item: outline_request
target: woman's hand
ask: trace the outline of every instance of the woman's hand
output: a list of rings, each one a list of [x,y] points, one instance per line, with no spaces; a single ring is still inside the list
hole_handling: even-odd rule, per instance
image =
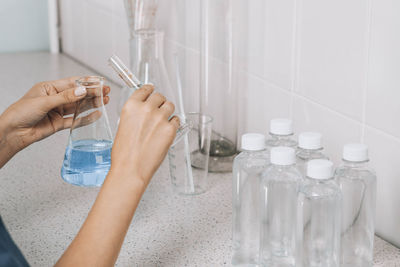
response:
[[[169,120],[175,109],[174,104],[166,100],[164,96],[158,93],[151,94],[155,88],[151,85],[145,85],[133,93],[123,108],[121,114],[119,126],[112,150],[112,161],[110,173],[118,173],[118,176],[138,177],[143,181],[146,186],[151,178],[162,162],[169,148],[173,141],[179,126],[179,120],[176,116]]]
[[[75,82],[79,77],[72,77],[54,81],[41,82],[35,85],[19,100],[8,108],[4,112],[0,117],[0,168],[14,155],[19,151],[31,144],[53,134],[58,131],[71,127],[73,118],[64,116],[72,115],[75,111],[77,101],[84,98],[88,93],[84,87],[76,87]],[[110,92],[110,88],[106,86],[103,89],[104,96],[103,100],[106,105],[110,99],[106,95]],[[94,103],[98,102],[100,97],[93,96]]]
[[[163,96],[157,93],[152,94],[154,88],[150,85],[145,85],[132,94],[122,110],[119,127],[112,150],[112,161],[111,168],[96,200],[83,226],[67,250],[55,266],[114,266],[127,231],[133,216],[147,185],[164,158],[174,138],[179,125],[179,119],[175,117],[168,121],[174,110],[174,105]]]

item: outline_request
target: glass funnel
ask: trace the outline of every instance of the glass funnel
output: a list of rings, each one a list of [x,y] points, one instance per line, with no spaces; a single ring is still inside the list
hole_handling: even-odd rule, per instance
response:
[[[111,165],[111,151],[113,140],[109,122],[103,100],[103,92],[104,78],[96,76],[83,77],[76,81],[76,86],[84,86],[87,91],[87,96],[77,103],[69,138],[61,171],[62,178],[67,182],[75,185],[84,186],[100,186],[102,185]]]

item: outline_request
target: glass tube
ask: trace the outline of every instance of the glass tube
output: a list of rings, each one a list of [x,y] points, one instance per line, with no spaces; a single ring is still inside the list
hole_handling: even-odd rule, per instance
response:
[[[233,4],[232,0],[202,0],[200,11],[201,24],[200,53],[200,113],[210,115],[214,118],[213,129],[211,139],[209,171],[214,172],[226,172],[232,170],[232,163],[237,151],[237,112],[238,108],[237,95],[234,72],[235,66],[234,58],[233,35],[233,23],[232,18],[233,8]]]
[[[158,11],[158,0],[124,0],[124,3],[131,34],[133,36],[134,31],[140,29],[144,29],[155,28],[157,9]]]

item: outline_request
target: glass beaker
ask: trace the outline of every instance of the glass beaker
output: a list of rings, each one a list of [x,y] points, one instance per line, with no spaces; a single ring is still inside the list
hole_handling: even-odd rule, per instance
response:
[[[207,181],[209,158],[210,141],[212,124],[212,118],[206,115],[197,113],[187,113],[185,116],[185,121],[193,126],[189,132],[184,136],[183,140],[170,147],[168,154],[171,180],[174,191],[179,194],[188,195],[193,195],[202,193],[207,190]]]
[[[62,178],[68,183],[81,186],[100,186],[102,185],[111,165],[111,151],[113,140],[109,122],[103,100],[103,92],[104,78],[96,76],[88,76],[80,78],[76,82],[76,86],[81,86],[85,87],[87,91],[87,95],[77,103],[69,138],[61,171]]]
[[[130,61],[132,73],[144,84],[153,84],[156,91],[162,93],[170,102],[177,103],[174,91],[172,89],[169,77],[166,68],[164,60],[164,32],[151,29],[141,29],[135,31],[132,39],[131,40],[131,47],[130,51],[131,61]],[[174,112],[179,113],[178,107]]]
[[[201,21],[201,41],[200,45],[201,49],[200,76],[200,113],[209,114],[214,118],[213,129],[211,139],[209,172],[228,172],[232,171],[232,164],[237,151],[238,112],[237,91],[237,83],[236,83],[233,40],[233,5],[232,0],[202,0],[200,9]]]

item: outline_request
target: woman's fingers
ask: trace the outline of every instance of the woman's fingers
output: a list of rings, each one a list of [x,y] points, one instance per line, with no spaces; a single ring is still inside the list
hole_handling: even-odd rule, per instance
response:
[[[96,97],[94,98],[86,98],[82,100],[79,105],[79,113],[81,113],[87,111],[91,109],[98,108],[101,106],[101,97]],[[76,104],[74,103],[75,104],[67,105],[67,107],[64,107],[64,111],[63,116],[73,114],[76,112]],[[109,96],[104,96],[103,99],[103,104],[106,105],[109,103]]]
[[[170,119],[169,123],[173,125],[174,126],[176,130],[178,130],[180,126],[180,121],[178,117],[176,116],[174,116]]]
[[[56,92],[61,92],[67,90],[76,86],[76,80],[77,80],[81,77],[79,76],[74,76],[66,78],[63,79],[46,82],[50,84],[58,91]]]
[[[47,83],[55,88],[58,93],[60,93],[71,88],[72,88],[76,87],[76,81],[80,78],[82,78],[79,76],[74,76],[63,79],[46,82]],[[100,92],[100,88],[93,88],[87,90],[87,95],[90,96],[100,96],[101,90]],[[107,95],[110,91],[110,87],[106,85],[104,85],[102,89],[103,93],[103,95]]]
[[[97,87],[99,88],[86,88],[87,92],[87,96],[90,97],[98,97],[102,95],[103,93],[103,96],[107,95],[110,91],[110,87],[108,86],[103,86],[103,88]]]
[[[158,108],[162,106],[165,102],[166,101],[166,97],[159,93],[153,93],[153,94],[149,96],[146,102],[147,103],[148,103],[153,107]]]
[[[88,125],[96,121],[102,116],[102,112],[98,110],[96,110],[89,114],[80,118],[76,119],[71,124],[69,127],[71,127],[74,129],[84,126]],[[65,118],[64,121],[67,120],[67,124],[68,122],[69,124],[68,119],[70,119],[71,118]]]
[[[145,84],[147,85],[144,85],[135,91],[130,97],[141,101],[146,101],[147,98],[151,95],[154,90],[154,86],[150,84]]]
[[[63,105],[74,103],[82,99],[86,96],[87,93],[86,88],[81,86],[82,87],[71,88],[55,95],[47,96],[40,97],[42,103],[42,107],[45,112],[49,112],[50,110],[54,109]]]
[[[167,119],[174,113],[175,107],[173,103],[169,101],[166,101],[161,105],[160,110],[165,116],[166,119],[167,117]]]
[[[89,98],[89,90],[85,98],[80,105],[82,111],[85,111],[90,109],[99,107],[101,103],[101,96]],[[72,103],[64,105],[64,115],[68,115],[74,113],[76,109],[76,103]],[[109,98],[108,94],[110,91],[110,86],[109,88],[108,86],[104,88],[103,93],[103,102],[105,105],[109,103]]]

